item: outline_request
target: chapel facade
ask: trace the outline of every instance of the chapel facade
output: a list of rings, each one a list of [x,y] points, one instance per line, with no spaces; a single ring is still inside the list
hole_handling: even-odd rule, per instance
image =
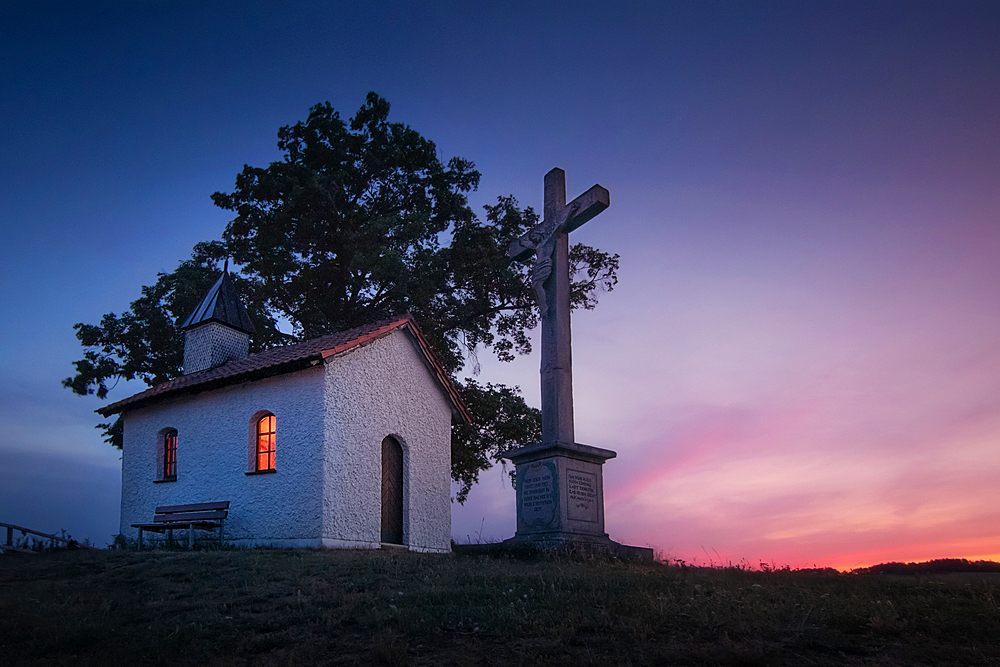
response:
[[[415,551],[450,552],[451,423],[471,421],[469,412],[410,314],[255,354],[246,354],[254,329],[227,271],[219,279],[182,327],[185,333],[184,375],[97,410],[104,416],[123,414],[121,534],[135,538],[137,531],[131,524],[149,522],[158,506],[231,501],[224,531],[225,542],[243,546],[362,548],[401,545]]]

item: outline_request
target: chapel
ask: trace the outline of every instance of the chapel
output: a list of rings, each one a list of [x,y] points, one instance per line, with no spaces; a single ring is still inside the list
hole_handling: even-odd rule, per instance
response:
[[[423,552],[450,552],[451,534],[450,480],[452,423],[470,423],[470,414],[410,313],[259,353],[247,354],[254,328],[228,272],[224,272],[182,326],[185,338],[183,375],[96,411],[103,416],[123,415],[121,534],[134,539],[138,530],[131,525],[151,521],[157,507],[223,501],[231,503],[224,527],[224,542],[241,546],[368,548],[396,545]]]

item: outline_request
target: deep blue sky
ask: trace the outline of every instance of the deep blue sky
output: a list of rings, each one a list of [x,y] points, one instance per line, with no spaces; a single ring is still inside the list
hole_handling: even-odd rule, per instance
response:
[[[611,536],[689,558],[705,545],[729,556],[844,565],[869,559],[997,554],[999,518],[985,499],[1000,479],[993,434],[1000,432],[997,288],[1000,72],[1000,6],[991,2],[387,3],[125,2],[17,3],[0,11],[0,219],[5,241],[0,273],[1,402],[0,520],[107,541],[117,529],[117,456],[94,431],[96,400],[79,398],[58,386],[80,354],[71,325],[123,310],[160,271],[170,271],[198,241],[217,238],[229,216],[208,199],[212,191],[230,190],[241,167],[277,160],[276,130],[304,118],[312,104],[327,100],[349,117],[373,89],[392,103],[392,116],[435,141],[442,156],[470,158],[484,174],[474,205],[511,193],[525,204],[540,206],[542,177],[553,165],[566,168],[570,198],[597,182],[611,190],[612,208],[574,234],[579,240],[622,255],[621,287],[573,322],[580,441],[620,451],[606,470]],[[481,529],[502,538],[513,529],[513,496],[497,471],[455,515],[456,537]],[[502,367],[486,364],[482,379],[516,382],[536,401],[537,358]],[[142,388],[119,386],[113,399]]]

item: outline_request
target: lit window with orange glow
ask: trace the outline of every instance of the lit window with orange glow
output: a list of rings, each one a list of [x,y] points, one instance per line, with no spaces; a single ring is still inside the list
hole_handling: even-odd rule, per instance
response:
[[[266,415],[257,421],[257,463],[256,467],[257,471],[275,470],[275,450],[276,418],[272,415]]]
[[[164,434],[163,465],[163,480],[169,480],[176,479],[177,471],[177,430],[171,430]]]

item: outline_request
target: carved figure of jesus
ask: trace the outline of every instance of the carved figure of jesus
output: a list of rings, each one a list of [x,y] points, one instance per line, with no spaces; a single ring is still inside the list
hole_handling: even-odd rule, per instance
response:
[[[570,215],[562,219],[561,224],[559,219],[550,222],[544,221],[530,230],[522,237],[535,253],[535,259],[531,273],[533,286],[540,311],[540,317],[544,320],[548,313],[548,306],[545,288],[545,284],[551,274],[554,261],[556,243],[558,235],[565,232],[565,222],[572,217],[572,209]],[[568,208],[574,207],[578,202],[573,202]]]

